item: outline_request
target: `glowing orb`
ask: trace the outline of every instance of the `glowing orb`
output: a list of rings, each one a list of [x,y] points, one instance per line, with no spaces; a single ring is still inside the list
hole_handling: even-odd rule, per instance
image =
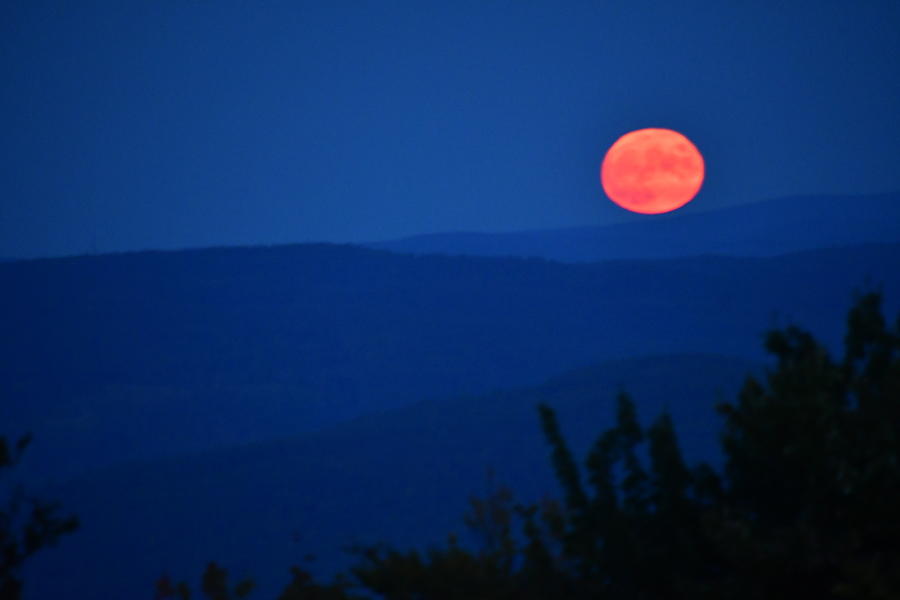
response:
[[[646,214],[656,214],[672,211],[686,204],[695,197],[704,180],[704,164],[703,157],[693,143],[680,133],[668,129],[648,128],[630,132],[619,138],[606,153],[601,167],[601,182],[605,192],[613,202],[630,211]]]

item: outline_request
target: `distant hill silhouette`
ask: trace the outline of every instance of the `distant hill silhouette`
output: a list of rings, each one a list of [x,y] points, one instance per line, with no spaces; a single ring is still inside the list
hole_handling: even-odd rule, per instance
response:
[[[310,567],[321,575],[348,564],[343,548],[350,544],[385,541],[404,546],[441,542],[449,531],[465,534],[462,518],[470,494],[485,494],[488,468],[495,472],[497,483],[509,484],[523,500],[558,495],[535,407],[541,401],[556,407],[563,427],[580,458],[596,434],[613,424],[616,392],[625,389],[632,393],[643,421],[649,422],[667,407],[677,424],[687,458],[714,456],[719,422],[712,409],[715,402],[733,398],[746,374],[755,368],[752,362],[719,356],[683,355],[612,361],[560,375],[539,386],[495,392],[489,395],[417,404],[381,414],[371,415],[307,436],[193,456],[125,466],[89,476],[47,492],[80,516],[83,530],[33,561],[26,599],[69,597],[135,598],[149,595],[149,583],[165,571],[176,577],[197,577],[206,562],[213,559],[241,574],[253,574],[264,587],[255,594],[270,599],[287,580],[286,568],[311,552],[319,557]]]
[[[569,262],[586,262],[616,259],[645,259],[682,257],[709,254],[736,256],[767,257],[812,249],[872,243],[900,242],[900,193],[876,195],[844,196],[808,196],[784,198],[701,213],[649,216],[639,221],[613,225],[506,233],[442,233],[369,244],[370,247],[423,254],[538,257]]]
[[[542,260],[402,255],[350,246],[316,245],[140,253],[0,263],[0,384],[2,420],[9,434],[32,429],[38,437],[29,456],[30,473],[57,479],[113,462],[173,454],[294,435],[357,416],[428,399],[484,393],[492,389],[535,384],[557,372],[603,360],[652,354],[719,353],[755,359],[762,355],[758,340],[765,329],[793,320],[817,329],[826,343],[838,344],[852,290],[868,282],[883,284],[888,312],[893,312],[900,294],[900,244],[811,251],[774,258],[699,257],[674,260],[565,264]]]

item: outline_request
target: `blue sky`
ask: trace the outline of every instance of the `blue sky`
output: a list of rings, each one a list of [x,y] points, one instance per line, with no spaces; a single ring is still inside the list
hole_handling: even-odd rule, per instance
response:
[[[0,7],[0,153],[0,256],[41,256],[144,249],[318,241],[361,242],[439,231],[503,231],[611,223],[633,218],[604,198],[597,174],[604,151],[621,134],[640,127],[669,127],[690,136],[706,157],[707,181],[696,200],[682,211],[697,211],[794,194],[876,192],[900,190],[900,2],[649,2],[640,0],[579,2],[339,2],[197,0],[130,2],[13,0]]]

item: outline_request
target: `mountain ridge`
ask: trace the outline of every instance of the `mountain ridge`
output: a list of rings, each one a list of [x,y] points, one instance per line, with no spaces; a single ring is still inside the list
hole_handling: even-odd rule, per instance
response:
[[[42,260],[0,265],[0,286],[17,291],[0,299],[0,391],[9,401],[0,406],[0,415],[13,432],[33,430],[43,442],[30,453],[34,471],[52,478],[69,476],[99,462],[179,453],[309,431],[364,414],[423,400],[482,393],[491,389],[535,384],[556,372],[617,357],[705,351],[759,359],[758,340],[762,332],[787,320],[822,329],[825,342],[839,345],[842,320],[854,289],[881,282],[889,308],[900,295],[900,243],[811,251],[774,258],[701,257],[570,264],[537,259],[413,256],[347,246],[308,246],[153,253]]]
[[[428,234],[366,244],[370,247],[417,254],[500,256],[533,256],[569,262],[590,262],[613,259],[682,257],[697,254],[715,254],[770,257],[814,248],[900,241],[900,192],[864,195],[811,195],[786,197],[702,212],[652,215],[638,221],[633,220],[615,224],[499,233],[452,232]]]

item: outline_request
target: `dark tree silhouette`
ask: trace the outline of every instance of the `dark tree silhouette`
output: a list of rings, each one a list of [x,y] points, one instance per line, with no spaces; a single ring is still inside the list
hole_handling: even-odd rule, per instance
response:
[[[808,333],[795,327],[769,333],[765,346],[776,362],[761,381],[749,376],[736,402],[718,407],[724,418],[722,441],[726,461],[722,475],[703,464],[690,471],[681,458],[671,420],[664,414],[645,432],[640,429],[628,396],[620,397],[618,425],[598,438],[587,460],[586,486],[559,431],[553,410],[541,406],[541,418],[565,499],[563,514],[544,518],[554,521],[563,549],[554,574],[573,597],[652,598],[891,598],[900,595],[900,323],[889,328],[881,314],[878,294],[861,296],[849,314],[844,359],[836,360]],[[636,446],[648,445],[649,469],[642,466]]]
[[[10,446],[5,437],[0,437],[0,476],[7,488],[8,496],[5,506],[0,507],[0,600],[17,600],[21,595],[23,583],[20,574],[21,567],[27,559],[45,547],[54,545],[60,537],[77,529],[79,521],[73,516],[58,516],[59,507],[57,503],[36,498],[26,493],[22,486],[11,480],[11,472],[32,440],[31,435],[25,435]]]

